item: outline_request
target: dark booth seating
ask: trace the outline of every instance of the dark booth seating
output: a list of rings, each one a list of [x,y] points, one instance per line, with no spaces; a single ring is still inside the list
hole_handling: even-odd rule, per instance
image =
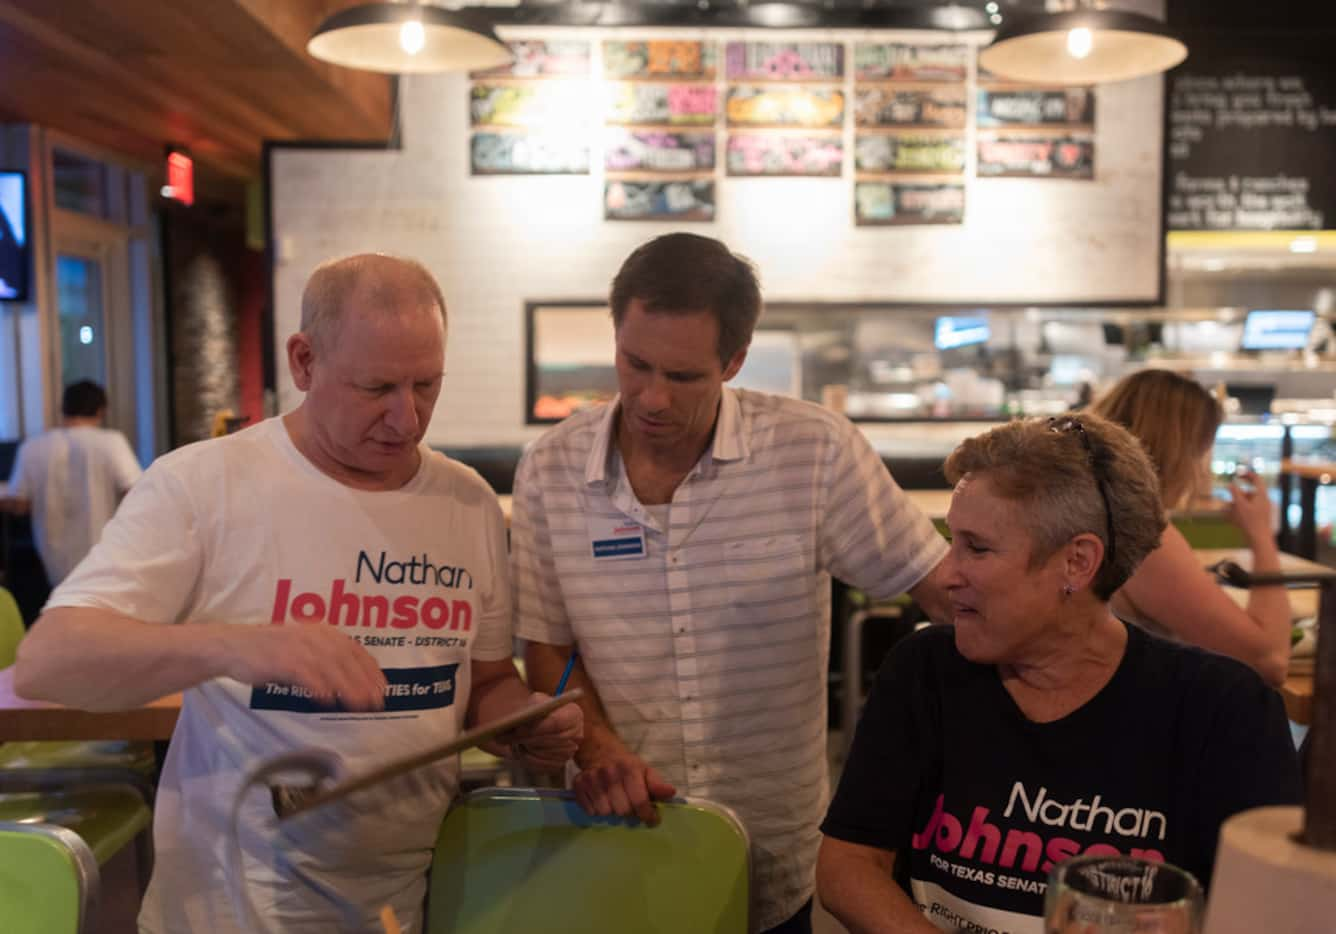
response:
[[[439,446],[434,448],[449,457],[474,468],[488,483],[497,495],[509,495],[513,493],[514,478],[523,447],[517,446],[444,447]]]

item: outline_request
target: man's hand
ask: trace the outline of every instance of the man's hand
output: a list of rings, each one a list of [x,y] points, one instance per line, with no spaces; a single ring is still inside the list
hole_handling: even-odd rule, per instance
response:
[[[583,736],[583,713],[577,703],[570,703],[556,709],[541,720],[520,726],[500,738],[510,744],[512,751],[527,767],[537,771],[555,771],[561,769],[574,755]],[[535,691],[530,697],[530,703],[539,703],[549,699],[549,695]]]
[[[603,746],[587,756],[587,762],[573,783],[577,801],[586,812],[598,816],[635,816],[652,827],[659,823],[659,813],[653,802],[672,798],[677,790],[655,770],[633,753],[619,744]]]
[[[321,703],[331,705],[337,702],[348,711],[373,711],[383,709],[387,682],[375,659],[356,641],[336,629],[320,624],[287,623],[282,625],[229,626],[222,643],[227,656],[223,661],[223,669],[230,678],[252,685],[271,683],[293,685],[306,689]]]

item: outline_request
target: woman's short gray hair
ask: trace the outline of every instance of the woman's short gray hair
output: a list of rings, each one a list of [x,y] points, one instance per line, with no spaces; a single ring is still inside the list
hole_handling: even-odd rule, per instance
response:
[[[1128,580],[1144,558],[1158,546],[1165,523],[1155,469],[1137,438],[1113,422],[1086,412],[1049,419],[1017,420],[960,443],[943,466],[948,481],[954,484],[967,474],[987,474],[1002,497],[1021,503],[1034,544],[1032,567],[1042,563],[1079,533],[1094,533],[1105,545],[1105,558],[1092,584],[1092,591],[1105,601]]]
[[[412,259],[377,253],[365,253],[326,261],[318,266],[307,282],[302,295],[300,329],[317,350],[330,348],[337,339],[339,327],[350,299],[355,295],[363,309],[379,313],[394,313],[406,310],[436,307],[439,311],[444,329],[446,322],[446,306],[439,285],[424,265]]]

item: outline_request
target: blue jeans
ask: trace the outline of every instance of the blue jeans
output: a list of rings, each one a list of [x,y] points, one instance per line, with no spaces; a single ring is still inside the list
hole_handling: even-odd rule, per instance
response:
[[[813,904],[810,898],[791,918],[770,929],[763,934],[812,934],[812,917]]]

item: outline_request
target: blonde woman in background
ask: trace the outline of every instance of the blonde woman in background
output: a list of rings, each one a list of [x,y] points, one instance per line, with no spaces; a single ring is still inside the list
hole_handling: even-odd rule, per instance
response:
[[[1182,533],[1170,522],[1159,544],[1113,597],[1115,613],[1154,631],[1246,662],[1273,685],[1285,678],[1290,650],[1291,610],[1284,586],[1261,586],[1250,589],[1246,607],[1237,606],[1206,571]],[[1166,370],[1146,369],[1123,378],[1093,406],[1092,411],[1127,428],[1144,445],[1159,475],[1164,513],[1184,506],[1208,486],[1209,470],[1207,461],[1224,413],[1218,401],[1197,382]],[[1248,472],[1231,485],[1230,519],[1243,531],[1252,554],[1252,570],[1259,572],[1280,571],[1279,554],[1272,531],[1273,506],[1254,475]]]

